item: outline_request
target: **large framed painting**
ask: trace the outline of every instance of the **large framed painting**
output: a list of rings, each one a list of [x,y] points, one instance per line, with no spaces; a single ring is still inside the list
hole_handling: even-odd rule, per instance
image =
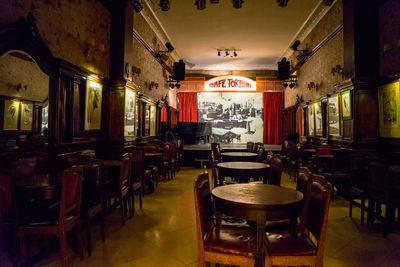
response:
[[[315,135],[318,136],[322,136],[323,134],[323,125],[322,108],[322,104],[321,102],[317,102],[313,104],[314,108],[315,118]]]
[[[210,142],[229,143],[263,142],[263,113],[264,109],[263,98],[263,93],[255,92],[202,92],[197,94],[198,118],[198,122],[210,122],[212,133],[210,137]]]
[[[313,105],[309,105],[307,108],[307,124],[308,136],[314,136],[315,134],[315,124],[314,111],[314,107]]]
[[[136,98],[136,93],[130,89],[126,89],[125,92],[125,115],[124,136],[134,136],[135,134],[135,118]]]
[[[3,130],[18,130],[18,124],[19,114],[20,102],[15,100],[4,100],[4,109],[3,126]]]
[[[340,136],[340,122],[339,101],[339,97],[340,96],[336,95],[335,96],[328,98],[327,103],[328,133],[329,135],[336,136]]]
[[[145,108],[145,136],[149,136],[150,134],[150,105],[146,105]]]
[[[156,106],[152,105],[150,107],[150,136],[155,136],[156,134]]]
[[[32,131],[33,112],[33,107],[34,107],[32,103],[26,103],[22,102],[21,105],[21,113],[20,130],[23,131]]]
[[[351,92],[350,90],[346,90],[348,91],[341,92],[341,103],[342,119],[345,120],[352,119],[352,107]]]
[[[395,82],[378,87],[379,111],[379,120],[380,136],[383,137],[400,138],[400,117],[399,119],[400,111],[400,103],[399,86],[399,82]]]
[[[88,79],[87,84],[86,91],[86,95],[85,118],[85,130],[101,130],[101,120],[102,98],[102,84],[92,81]]]

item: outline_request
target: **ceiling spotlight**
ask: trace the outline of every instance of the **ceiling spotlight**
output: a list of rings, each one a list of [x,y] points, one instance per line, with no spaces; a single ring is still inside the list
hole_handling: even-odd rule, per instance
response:
[[[210,0],[210,3],[213,4],[218,4],[219,2],[219,0]]]
[[[202,10],[206,8],[206,0],[196,0],[195,4],[197,7],[197,9]]]
[[[177,83],[176,82],[175,86],[178,90],[181,86],[181,84]]]
[[[134,0],[133,3],[134,10],[138,13],[140,13],[142,11],[143,7],[141,0]]]
[[[290,87],[291,89],[295,87],[295,83],[290,83],[289,85],[289,89]]]
[[[237,57],[237,54],[235,50],[233,53],[234,57]]]
[[[232,1],[233,3],[233,7],[236,8],[241,8],[244,1],[245,0],[234,0]]]
[[[288,83],[286,81],[283,85],[283,88],[287,88],[288,87]]]
[[[298,51],[298,48],[301,43],[300,40],[296,40],[292,45],[290,48],[295,51]]]
[[[172,89],[176,88],[175,87],[175,85],[171,83],[170,85],[169,83],[169,87]]]
[[[160,6],[162,11],[168,11],[170,8],[170,4],[169,0],[160,0],[159,6]]]
[[[286,7],[288,2],[288,0],[277,0],[278,5],[281,7]]]
[[[217,55],[220,56],[221,56],[221,51],[218,50],[218,51]]]
[[[225,57],[228,56],[229,56],[229,51],[227,49],[225,52]]]
[[[165,45],[168,51],[168,52],[172,52],[174,49],[174,47],[170,44],[172,43],[166,42]]]

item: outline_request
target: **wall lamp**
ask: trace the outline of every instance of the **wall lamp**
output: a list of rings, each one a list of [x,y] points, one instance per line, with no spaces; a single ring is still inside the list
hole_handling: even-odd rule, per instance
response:
[[[242,0],[235,0],[231,1],[233,2],[233,8],[241,8],[244,1]]]
[[[93,37],[89,37],[87,41],[84,46],[84,54],[86,58],[87,58],[92,55],[92,54],[97,52],[101,53],[104,52],[105,48],[105,45],[102,43],[95,44],[97,43]]]
[[[316,82],[315,84],[313,81],[309,83],[308,82],[307,87],[309,90],[312,90],[314,87],[317,92],[319,87],[319,86]]]
[[[301,43],[300,40],[296,40],[290,47],[293,51],[300,52],[300,54],[296,56],[296,59],[300,61],[303,60],[305,60],[310,53],[307,47],[307,43],[306,45],[306,49],[298,49]]]
[[[195,5],[196,5],[198,10],[202,10],[206,8],[206,0],[196,0]]]
[[[138,77],[141,73],[141,69],[137,67],[133,66],[132,67],[132,75],[134,76],[136,73]]]
[[[288,2],[288,0],[277,0],[278,5],[281,7],[286,7]]]
[[[344,71],[343,66],[342,68],[339,64],[337,65],[333,67],[332,66],[331,72],[334,77],[335,75],[335,73],[342,76],[343,79],[343,69]]]
[[[289,76],[289,79],[284,81],[283,85],[282,85],[284,89],[288,87],[291,89],[292,89],[296,86],[297,82],[297,77],[296,75],[293,75]]]
[[[149,84],[149,90],[153,90],[151,89],[156,88],[157,89],[159,85],[159,84],[153,81],[152,80]]]
[[[138,13],[139,13],[143,10],[143,6],[141,0],[134,0],[133,3],[134,10]]]

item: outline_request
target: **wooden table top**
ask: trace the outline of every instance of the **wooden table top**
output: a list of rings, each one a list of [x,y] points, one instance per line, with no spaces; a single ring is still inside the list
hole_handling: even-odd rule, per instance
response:
[[[164,155],[161,153],[149,153],[151,152],[147,153],[145,151],[144,156],[147,157],[158,157]]]
[[[61,185],[61,175],[59,176],[54,176],[47,174],[38,174],[31,177],[22,178],[18,178],[14,181],[17,187],[21,187],[27,189],[45,188],[56,187],[60,187]]]
[[[225,162],[219,163],[218,162],[217,167],[221,168],[236,169],[244,170],[249,169],[265,169],[270,167],[270,165],[265,163],[253,162],[246,162],[248,161],[240,162],[235,161],[233,162]]]
[[[220,154],[223,156],[238,157],[254,157],[258,156],[258,154],[249,152],[225,152]]]
[[[307,149],[302,149],[303,153],[304,152],[316,153],[316,149],[306,148]]]
[[[315,155],[315,157],[320,158],[333,158],[333,155],[328,155],[324,154],[322,155]]]
[[[233,184],[221,186],[217,187],[212,190],[212,195],[217,198],[234,204],[238,204],[254,206],[265,207],[274,207],[278,206],[289,205],[300,202],[303,198],[303,194],[300,192],[293,189],[275,185],[251,183],[249,184]]]

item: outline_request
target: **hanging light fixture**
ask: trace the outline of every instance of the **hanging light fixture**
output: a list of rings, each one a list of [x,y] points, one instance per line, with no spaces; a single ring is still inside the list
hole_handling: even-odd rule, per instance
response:
[[[277,0],[278,5],[281,7],[286,7],[288,2],[288,0]]]
[[[241,8],[244,1],[245,0],[234,0],[232,1],[233,3],[233,7],[236,8]]]

